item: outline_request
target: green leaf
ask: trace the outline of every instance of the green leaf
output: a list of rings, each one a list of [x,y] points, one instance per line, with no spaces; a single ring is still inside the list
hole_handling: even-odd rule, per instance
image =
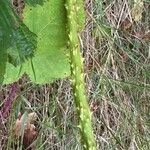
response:
[[[78,7],[75,9],[79,9],[77,11],[77,18],[76,16],[77,20],[79,27],[77,27],[81,30],[84,28],[85,24],[85,11],[83,5],[84,7],[84,1],[82,0],[77,0],[76,2]]]
[[[3,82],[4,78],[5,70],[6,66],[7,56],[6,51],[2,50],[0,52],[0,84]]]
[[[37,83],[46,83],[51,82],[56,79],[65,77],[69,75],[70,75],[70,68],[68,58],[67,59],[66,55],[68,52],[67,48],[68,36],[66,26],[67,20],[66,15],[66,11],[64,5],[64,1],[56,0],[46,1],[41,7],[41,5],[31,6],[26,3],[25,6],[24,15],[23,13],[24,18],[23,22],[31,31],[37,35],[38,44],[37,45],[37,50],[35,54],[35,56],[32,60],[32,64],[30,60],[22,65],[22,68],[20,73],[20,68],[21,66],[15,67],[12,65],[8,63],[7,65],[4,84],[5,83],[10,83],[15,81],[13,80],[18,80],[18,79],[22,74],[27,73],[31,79],[33,81]]]
[[[0,9],[0,84],[3,81],[6,67],[6,62],[8,61],[14,65],[16,66],[16,65],[20,64],[25,61],[25,59],[31,58],[34,54],[34,51],[36,48],[37,43],[35,34],[32,33],[21,21],[12,8],[10,0],[1,0]]]
[[[7,57],[7,49],[10,45],[11,37],[11,31],[13,30],[11,30],[14,26],[14,21],[16,20],[13,20],[13,15],[9,9],[8,1],[4,0],[2,2],[1,0],[0,9],[0,85],[3,81],[6,67]],[[11,26],[12,28],[9,27]]]
[[[12,39],[12,48],[11,46],[8,50],[8,54],[9,62],[13,64],[15,67],[20,64],[22,64],[26,60],[33,57],[37,46],[37,43],[36,34],[32,33],[24,24],[21,24],[19,28],[13,32]]]
[[[43,5],[44,3],[45,2],[49,0],[24,0],[26,4],[30,5],[30,6]]]
[[[0,32],[3,32],[3,36],[5,36],[5,38],[6,38],[6,35],[9,40],[11,36],[11,34],[12,32],[15,27],[17,27],[17,24],[15,16],[10,6],[10,2],[7,1],[9,0],[1,0],[0,9]],[[7,39],[4,39],[6,40],[7,40]],[[2,38],[2,35],[1,36]]]

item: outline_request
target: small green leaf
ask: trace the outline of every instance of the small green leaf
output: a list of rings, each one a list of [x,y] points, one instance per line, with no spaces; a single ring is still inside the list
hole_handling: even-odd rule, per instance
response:
[[[37,46],[37,42],[36,35],[29,30],[24,24],[21,24],[19,28],[16,30],[14,30],[12,37],[12,48],[11,46],[8,50],[8,54],[9,62],[13,64],[15,66],[16,66],[23,63],[26,60],[33,57]]]
[[[16,66],[16,65],[20,64],[25,61],[25,59],[31,58],[34,54],[35,49],[37,44],[36,35],[31,32],[20,20],[18,16],[17,16],[12,8],[11,3],[9,0],[3,0],[1,1],[0,10],[0,46],[2,51],[5,51],[5,53],[8,53],[8,58],[7,60],[11,63]],[[9,48],[10,48],[10,50],[6,50]]]

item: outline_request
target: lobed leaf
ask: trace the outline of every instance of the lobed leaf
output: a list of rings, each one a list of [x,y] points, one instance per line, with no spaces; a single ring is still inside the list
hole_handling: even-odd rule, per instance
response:
[[[27,62],[19,66],[15,67],[12,65],[8,63],[7,64],[5,79],[4,83],[9,83],[13,82],[19,78],[22,74],[27,73],[33,82],[40,83],[40,84],[45,83],[51,82],[56,79],[65,77],[69,75],[70,74],[70,70],[68,58],[66,56],[68,50],[67,49],[68,36],[67,32],[66,23],[67,23],[66,12],[64,5],[64,1],[56,0],[52,0],[50,1],[46,1],[43,5],[39,5],[33,6],[31,4],[25,3],[25,9],[23,15],[24,19],[23,22],[33,33],[37,35],[37,47],[35,55],[35,57]]]
[[[25,59],[31,58],[34,54],[34,49],[35,51],[37,43],[36,40],[36,36],[23,24],[19,18],[15,13],[11,6],[11,1],[9,0],[1,0],[0,9],[0,84],[3,81],[6,68],[6,65],[7,61],[11,63],[15,66],[19,65],[20,64],[25,61]]]
[[[12,39],[12,45],[8,50],[8,54],[9,62],[13,64],[15,67],[20,64],[24,63],[25,61],[26,60],[33,57],[36,49],[37,43],[36,36],[37,35],[33,33],[23,24],[21,24],[19,28],[13,32]]]
[[[7,57],[7,49],[10,45],[10,40],[12,28],[9,28],[11,27],[9,26],[14,27],[14,21],[16,20],[14,20],[12,15],[10,11],[8,6],[8,2],[3,0],[2,2],[1,0],[0,9],[0,85],[3,81],[6,67]]]

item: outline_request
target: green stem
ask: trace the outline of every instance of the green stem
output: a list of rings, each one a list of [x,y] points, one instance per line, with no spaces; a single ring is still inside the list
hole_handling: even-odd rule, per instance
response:
[[[94,136],[92,128],[91,118],[91,114],[89,106],[87,100],[85,86],[84,78],[83,63],[83,59],[80,52],[80,43],[79,39],[78,34],[80,31],[80,27],[79,23],[80,21],[80,17],[78,11],[80,11],[80,9],[83,9],[83,1],[79,0],[67,0],[66,5],[67,12],[68,16],[69,36],[70,42],[70,53],[71,69],[72,83],[74,96],[75,102],[77,108],[77,112],[79,117],[79,126],[81,133],[81,141],[85,150],[96,150],[96,145]]]

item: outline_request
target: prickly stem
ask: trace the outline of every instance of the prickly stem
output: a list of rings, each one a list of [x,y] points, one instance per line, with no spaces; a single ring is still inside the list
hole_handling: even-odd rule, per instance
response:
[[[77,108],[77,112],[79,116],[79,126],[81,134],[81,141],[85,150],[96,150],[96,145],[94,136],[92,128],[91,118],[91,114],[89,106],[87,100],[85,87],[84,78],[83,63],[82,59],[83,59],[80,52],[80,47],[79,36],[78,38],[79,33],[83,27],[84,23],[84,9],[83,0],[66,0],[66,7],[68,18],[69,36],[70,44],[69,42],[70,48],[70,55],[71,69],[72,83],[74,96],[75,102]]]

